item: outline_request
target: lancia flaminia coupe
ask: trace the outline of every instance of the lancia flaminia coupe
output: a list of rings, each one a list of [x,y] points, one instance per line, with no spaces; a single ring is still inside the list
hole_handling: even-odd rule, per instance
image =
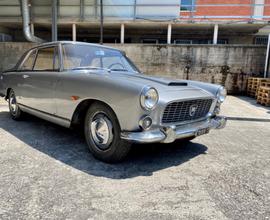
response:
[[[142,143],[152,143],[157,142],[170,143],[179,139],[190,140],[200,135],[208,133],[210,129],[219,129],[224,127],[226,123],[226,118],[219,116],[220,107],[226,96],[226,91],[222,86],[193,81],[177,80],[154,77],[142,74],[126,55],[123,51],[112,48],[94,44],[75,42],[53,42],[39,45],[26,52],[13,69],[3,72],[0,76],[0,93],[8,102],[11,117],[16,120],[20,120],[24,113],[29,113],[41,118],[66,127],[72,127],[83,124],[85,137],[90,150],[95,157],[106,162],[115,162],[123,160],[128,153],[133,142]]]

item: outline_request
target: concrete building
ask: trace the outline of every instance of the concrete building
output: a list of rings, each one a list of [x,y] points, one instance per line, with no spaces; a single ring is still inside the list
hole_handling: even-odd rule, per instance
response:
[[[269,76],[269,54],[270,42],[268,38],[270,31],[270,0],[157,0],[104,0],[101,8],[101,0],[0,0],[0,41],[4,41],[0,45],[0,71],[11,68],[25,51],[37,43],[54,40],[70,40],[97,43],[101,41],[101,24],[103,19],[103,43],[111,44],[115,47],[124,50],[127,54],[144,73],[183,79],[189,79],[221,84],[227,88],[229,93],[241,93],[245,91],[247,76]],[[102,10],[104,16],[99,16]]]
[[[103,0],[104,22],[104,43],[134,43],[167,44],[267,44],[267,39],[268,33],[259,31],[268,24],[270,17],[270,0],[165,0]],[[74,40],[92,42],[96,43],[100,41],[100,0],[28,0],[29,20],[28,26],[31,33],[47,41],[51,40],[51,26],[53,18],[52,13],[52,2],[56,2],[56,14],[58,39],[63,40]],[[22,12],[20,4],[23,0],[0,0],[0,41],[26,41],[25,37],[21,34],[23,30],[22,19]]]

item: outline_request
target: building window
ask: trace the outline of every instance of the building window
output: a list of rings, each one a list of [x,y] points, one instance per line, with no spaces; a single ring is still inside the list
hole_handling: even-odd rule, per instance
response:
[[[207,39],[175,39],[174,42],[174,44],[213,44],[213,40]],[[228,40],[226,39],[218,39],[218,42],[216,43],[221,44],[228,44]]]
[[[180,10],[183,11],[195,11],[196,0],[180,0]]]
[[[175,41],[174,39],[174,44],[192,44],[192,40],[186,39],[176,39]]]
[[[150,39],[146,38],[148,39],[143,39],[142,38],[141,43],[146,44],[158,44],[159,42],[159,40],[157,39]]]
[[[268,36],[263,36],[259,37],[255,37],[255,41],[254,44],[259,45],[267,45],[268,43]]]

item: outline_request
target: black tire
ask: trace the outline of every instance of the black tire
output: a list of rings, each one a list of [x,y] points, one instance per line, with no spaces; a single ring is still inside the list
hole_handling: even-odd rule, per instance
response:
[[[16,98],[15,92],[11,89],[9,92],[8,97],[9,111],[12,119],[14,120],[18,120],[22,119],[23,115],[23,113],[18,105]]]
[[[131,144],[120,137],[121,133],[120,125],[116,116],[112,110],[108,107],[102,103],[96,102],[91,105],[88,110],[86,114],[84,125],[84,130],[86,141],[92,154],[93,154],[95,158],[108,163],[114,163],[119,162],[125,159],[131,148]],[[100,121],[102,121],[105,126],[105,139],[103,134],[104,134],[103,130],[101,130],[101,134],[98,130],[100,126]],[[108,140],[104,145],[103,140]]]

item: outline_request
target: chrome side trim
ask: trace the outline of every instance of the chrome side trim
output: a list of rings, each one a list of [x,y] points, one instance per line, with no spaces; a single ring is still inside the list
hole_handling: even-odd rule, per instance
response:
[[[53,115],[37,110],[24,105],[18,103],[18,104],[21,109],[21,110],[25,112],[33,115],[40,118],[51,122],[59,125],[65,127],[69,128],[71,124],[71,121],[67,119],[56,116],[58,115]]]

